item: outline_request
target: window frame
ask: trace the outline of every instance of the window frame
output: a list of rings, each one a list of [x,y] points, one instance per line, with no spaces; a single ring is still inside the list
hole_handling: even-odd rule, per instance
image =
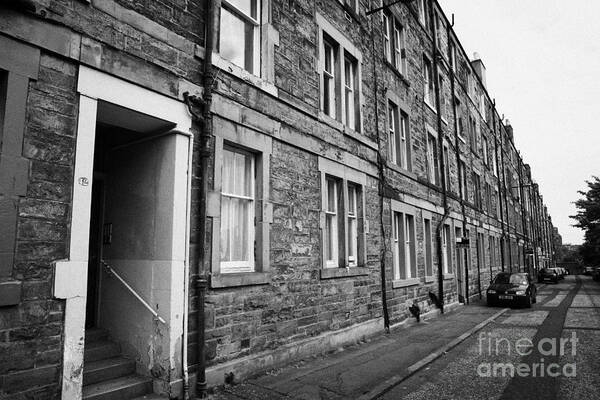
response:
[[[236,6],[233,1],[225,0],[221,0],[221,11],[219,19],[219,26],[221,26],[223,15],[223,9],[236,18],[240,19],[245,24],[250,24],[253,28],[252,37],[253,41],[252,46],[252,52],[247,47],[245,42],[244,47],[245,59],[249,53],[253,56],[251,62],[252,70],[247,69],[249,65],[241,66],[226,58],[224,58],[243,69],[249,73],[260,77],[261,75],[260,61],[261,43],[261,34],[260,30],[262,17],[262,4],[261,0],[255,0],[254,2],[256,18],[249,15],[243,10]],[[221,35],[222,29],[219,29],[219,54],[221,54]]]
[[[400,202],[394,199],[390,199],[391,203],[391,218],[390,225],[392,230],[392,234],[390,238],[390,244],[392,251],[393,288],[405,287],[420,284],[420,278],[418,274],[416,232],[416,208]],[[407,225],[409,230],[408,235],[406,233]],[[406,256],[408,247],[409,257]],[[403,227],[401,231],[397,228]]]
[[[425,54],[423,54],[423,80],[424,78],[423,95],[424,101],[435,113],[435,97],[434,76],[433,65],[431,59]]]
[[[422,224],[423,228],[423,245],[424,265],[425,279],[430,282],[434,280],[433,255],[433,242],[432,215],[428,212],[422,210],[423,220]]]
[[[339,129],[347,129],[359,133],[363,132],[363,115],[362,108],[364,100],[362,94],[362,53],[321,14],[316,13],[316,19],[318,30],[319,50],[317,66],[317,72],[319,76],[319,117],[323,120],[333,120],[340,124]],[[334,89],[329,94],[334,96],[334,104],[335,114],[331,110],[326,113],[324,100],[325,92],[325,45],[326,41],[334,49],[334,53],[337,59],[334,77],[327,77],[332,79]],[[353,79],[352,85],[348,86],[346,80],[346,65],[350,65]],[[352,95],[352,110],[348,108],[347,93],[350,88]]]
[[[221,222],[223,222],[223,210],[224,198],[242,200],[251,204],[248,209],[247,220],[248,234],[247,241],[249,260],[241,260],[223,261],[221,258],[219,269],[222,274],[237,273],[250,273],[255,272],[255,244],[256,228],[255,224],[256,204],[256,154],[237,146],[225,143],[222,150],[224,156],[226,152],[241,154],[250,158],[250,169],[249,173],[250,183],[250,196],[230,193],[226,193],[221,189],[220,196],[221,194]],[[220,234],[224,233],[222,224]],[[225,166],[221,163],[222,171]],[[220,246],[223,245],[221,237]],[[222,180],[222,188],[225,182]],[[223,171],[220,176],[224,176]]]
[[[438,151],[438,140],[434,130],[428,126],[426,136],[426,150],[427,178],[430,183],[437,186],[441,186],[440,183],[439,152]]]
[[[270,280],[270,225],[272,221],[272,205],[268,199],[269,194],[270,162],[272,151],[272,140],[270,136],[264,134],[219,117],[215,116],[213,120],[215,125],[213,183],[213,188],[209,192],[207,198],[207,216],[212,218],[212,226],[211,263],[212,267],[210,285],[214,288],[267,284]],[[221,210],[222,168],[223,150],[226,146],[242,149],[255,155],[255,230],[254,243],[255,249],[254,272],[229,273],[221,271],[220,256]]]
[[[322,248],[321,279],[335,278],[344,276],[365,275],[369,272],[366,266],[366,235],[368,230],[365,217],[366,204],[365,200],[366,174],[320,156],[318,161],[321,180],[321,220],[320,225],[322,234],[321,239]],[[327,181],[335,180],[339,186],[335,192],[338,196],[337,201],[337,260],[328,260],[326,256],[327,240],[326,234],[327,214],[326,206],[328,198]],[[355,215],[349,215],[350,206],[349,202],[350,190],[355,189]],[[355,260],[350,260],[350,250],[349,246],[355,246],[348,238],[356,238],[355,253]],[[350,219],[356,222],[356,235],[350,233]]]

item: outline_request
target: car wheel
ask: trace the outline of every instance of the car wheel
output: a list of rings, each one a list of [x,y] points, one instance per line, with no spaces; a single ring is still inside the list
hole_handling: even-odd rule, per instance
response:
[[[490,299],[487,299],[487,306],[489,307],[493,307],[495,306],[495,302]]]
[[[531,308],[532,306],[532,298],[533,297],[529,296],[526,298],[525,307],[527,308]]]
[[[533,304],[537,303],[537,295],[536,293],[533,297],[532,302]]]
[[[558,278],[554,278],[554,283],[557,284],[558,284]]]

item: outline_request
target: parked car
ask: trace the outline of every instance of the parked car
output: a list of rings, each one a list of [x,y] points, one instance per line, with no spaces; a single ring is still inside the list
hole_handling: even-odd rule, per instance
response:
[[[554,267],[555,270],[557,270],[559,277],[559,279],[563,280],[566,274],[565,269],[561,267]]]
[[[591,266],[588,266],[584,267],[584,275],[592,275],[592,272],[593,274],[595,268]]]
[[[596,267],[592,273],[592,276],[593,280],[598,281],[600,281],[600,267]]]
[[[557,284],[560,278],[558,272],[553,268],[544,268],[539,271],[538,276],[538,283],[542,283],[547,280],[551,281]]]
[[[501,303],[511,305],[523,305],[527,307],[531,307],[532,303],[536,303],[537,289],[533,281],[528,273],[516,273],[502,272],[495,277],[486,291],[487,302],[488,306],[494,306]]]

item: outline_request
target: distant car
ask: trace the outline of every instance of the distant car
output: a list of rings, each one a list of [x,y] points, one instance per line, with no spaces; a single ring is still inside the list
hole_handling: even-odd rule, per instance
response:
[[[539,271],[538,276],[538,283],[542,283],[547,280],[554,282],[554,283],[558,283],[559,279],[560,279],[558,271],[557,271],[553,268],[544,268]]]
[[[590,266],[586,266],[585,268],[584,266],[584,275],[592,275],[592,274],[594,271],[594,267]]]
[[[600,281],[600,267],[596,267],[592,273],[592,276],[593,280],[598,281]]]
[[[533,303],[536,303],[537,289],[528,273],[516,273],[502,272],[495,277],[486,291],[488,306],[494,306],[498,304],[517,305],[523,305],[530,308]]]

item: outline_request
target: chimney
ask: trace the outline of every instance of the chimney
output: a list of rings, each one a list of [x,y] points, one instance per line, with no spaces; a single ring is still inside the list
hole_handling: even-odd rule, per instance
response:
[[[471,62],[471,64],[476,73],[480,79],[485,89],[486,87],[487,90],[486,81],[486,69],[478,53],[476,51],[473,55],[473,59]]]
[[[509,120],[507,118],[505,121],[505,129],[512,143],[514,140],[513,129]]]

